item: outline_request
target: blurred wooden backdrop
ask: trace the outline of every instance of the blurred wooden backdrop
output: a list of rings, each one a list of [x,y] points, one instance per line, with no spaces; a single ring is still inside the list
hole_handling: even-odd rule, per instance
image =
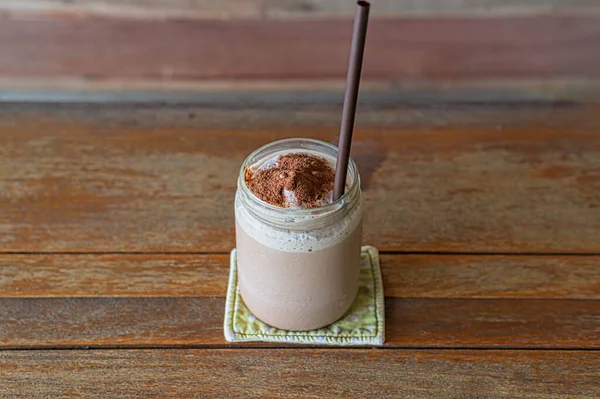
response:
[[[316,93],[338,93],[343,89],[355,2],[349,0],[0,0],[0,100],[120,99],[125,100],[195,100],[214,93],[277,91]],[[364,71],[364,90],[426,101],[443,98],[479,101],[537,100],[594,101],[598,98],[600,70],[600,0],[373,0]]]

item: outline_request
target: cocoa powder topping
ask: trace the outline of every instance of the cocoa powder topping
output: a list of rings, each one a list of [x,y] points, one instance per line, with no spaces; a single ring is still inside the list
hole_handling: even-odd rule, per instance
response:
[[[262,169],[248,168],[244,171],[244,177],[247,187],[260,199],[272,205],[287,208],[291,206],[297,206],[301,208],[314,208],[324,204],[327,196],[333,189],[334,183],[335,171],[328,161],[321,157],[305,153],[288,153],[278,157],[273,166]],[[291,205],[289,198],[291,192],[296,198]],[[289,192],[287,197],[285,191]]]

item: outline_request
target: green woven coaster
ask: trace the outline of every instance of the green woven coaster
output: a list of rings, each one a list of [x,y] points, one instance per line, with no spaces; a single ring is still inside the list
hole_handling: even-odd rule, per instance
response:
[[[350,310],[341,319],[326,327],[310,331],[290,331],[274,328],[256,318],[244,304],[237,286],[237,262],[236,249],[232,249],[231,256],[230,276],[226,301],[224,331],[226,340],[230,342],[247,342],[251,341],[278,342],[348,346],[355,345],[382,345],[385,337],[384,297],[378,252],[373,246],[363,246],[361,254],[360,286],[358,295]]]

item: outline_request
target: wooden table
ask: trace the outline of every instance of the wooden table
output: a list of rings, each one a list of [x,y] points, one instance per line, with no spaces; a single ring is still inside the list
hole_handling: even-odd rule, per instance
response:
[[[261,344],[227,344],[222,328],[230,249],[234,246],[233,199],[238,169],[245,156],[260,145],[279,138],[301,136],[336,142],[340,104],[318,99],[294,104],[269,95],[253,100],[188,105],[78,104],[2,104],[0,117],[0,398],[62,397],[187,398],[199,397],[548,398],[600,398],[600,108],[595,105],[541,102],[404,104],[384,96],[364,96],[352,151],[362,175],[365,204],[364,242],[380,248],[386,299],[387,340],[382,348],[324,348]]]

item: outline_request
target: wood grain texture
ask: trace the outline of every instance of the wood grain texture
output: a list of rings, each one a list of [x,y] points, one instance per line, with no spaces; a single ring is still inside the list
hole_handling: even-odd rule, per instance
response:
[[[0,298],[0,348],[118,347],[153,347],[190,345],[233,346],[225,341],[222,330],[225,299],[221,297],[194,297],[156,298]],[[465,299],[386,298],[386,347],[477,348],[572,348],[600,349],[600,300]]]
[[[59,19],[16,18],[2,20],[0,27],[0,76],[4,78],[75,78],[85,80],[149,80],[164,81],[222,79],[304,79],[345,78],[352,21],[338,19],[287,21],[234,20],[230,21],[152,21],[102,18],[82,19],[75,18]],[[579,16],[543,16],[492,18],[454,18],[374,19],[370,22],[368,42],[363,71],[363,79],[414,80],[446,79],[600,77],[600,18],[592,15]]]
[[[234,18],[244,19],[249,18],[259,18],[263,13],[263,0],[222,0],[216,1],[200,0],[67,0],[0,0],[0,11],[7,15],[35,16],[54,17],[58,16],[62,17],[67,16],[75,17],[104,16],[149,19],[222,19],[226,20]]]
[[[595,352],[566,351],[389,351],[278,349],[240,350],[158,350],[96,351],[32,351],[0,352],[0,372],[4,376],[0,398],[63,397],[103,398],[107,396],[133,398],[171,397],[184,398],[217,397],[240,398],[268,397],[297,398],[301,397],[332,398],[362,397],[427,399],[435,397],[470,399],[483,398],[498,399],[507,397],[521,399],[541,398],[554,399],[565,398],[596,399],[600,394],[597,382],[600,358]]]
[[[168,297],[205,296],[225,296],[229,273],[229,255],[146,255],[16,255],[0,256],[0,297],[69,297],[164,296]]]
[[[0,255],[0,298],[69,297],[178,297],[225,296],[229,271],[229,255],[183,255],[163,254],[141,255],[53,255]],[[457,255],[394,255],[382,254],[381,263],[385,292],[388,297],[405,298],[541,298],[600,299],[600,257],[544,256],[479,256]]]
[[[77,252],[158,251],[228,252],[234,245],[233,201],[239,165],[248,153],[267,142],[286,137],[310,137],[336,142],[339,111],[337,103],[284,103],[278,97],[221,106],[214,105],[157,107],[77,105],[37,106],[3,106],[0,121],[0,187],[3,216],[0,220],[0,248],[4,251],[73,251]],[[416,106],[376,102],[362,108],[352,153],[360,168],[365,202],[365,242],[383,250],[406,251],[515,252],[600,252],[598,237],[600,233],[600,132],[597,108],[550,104],[481,106],[446,105]]]
[[[128,17],[146,19],[163,19],[167,18],[188,19],[204,19],[267,18],[272,19],[287,18],[350,17],[354,15],[354,2],[345,0],[230,0],[224,1],[194,0],[76,0],[0,0],[0,10],[6,14],[54,16],[99,16]],[[530,0],[525,2],[517,0],[467,0],[435,2],[425,2],[417,0],[404,0],[386,1],[373,1],[372,15],[382,17],[405,16],[472,15],[482,16],[551,13],[592,13],[600,11],[598,5],[588,0]]]
[[[599,4],[585,0],[555,0],[551,1],[541,0],[526,1],[516,0],[461,0],[439,1],[405,0],[373,0],[372,5],[372,15],[384,17],[397,16],[403,17],[410,16],[459,16],[463,15],[476,16],[507,15],[559,13],[594,13],[600,10]],[[341,0],[265,0],[265,14],[271,18],[309,18],[329,16],[338,16],[353,17],[355,10],[355,1]]]
[[[248,98],[276,94],[283,98],[295,98],[297,102],[305,98],[327,98],[335,102],[343,97],[345,82],[342,78],[324,79],[226,79],[165,81],[161,80],[82,80],[76,77],[54,78],[17,78],[0,76],[0,103],[16,102],[25,103],[53,102],[58,103],[126,103],[149,104],[155,103],[196,104],[216,98],[217,102],[225,96],[237,96],[236,101],[241,102]],[[422,104],[451,103],[456,104],[529,102],[548,103],[552,102],[600,104],[600,78],[585,78],[496,79],[458,80],[400,81],[385,79],[370,79],[361,81],[361,101],[366,102],[376,97],[386,96],[400,102],[417,102]]]

